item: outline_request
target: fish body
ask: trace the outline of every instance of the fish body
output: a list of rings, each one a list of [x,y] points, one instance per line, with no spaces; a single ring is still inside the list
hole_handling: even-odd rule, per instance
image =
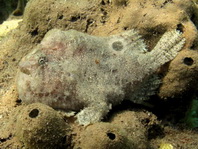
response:
[[[93,36],[73,30],[63,31],[56,29],[54,29],[49,31],[39,45],[33,49],[34,50],[24,57],[19,64],[19,72],[17,76],[17,85],[19,96],[24,103],[31,103],[40,102],[48,105],[56,109],[62,109],[69,112],[70,110],[78,112],[76,116],[79,124],[86,125],[100,121],[109,111],[113,106],[119,104],[125,99],[127,99],[140,104],[146,100],[146,96],[153,94],[153,91],[159,83],[153,74],[164,64],[174,58],[182,48],[185,42],[181,32],[174,30],[165,33],[152,51],[148,51],[144,42],[140,35],[134,30],[130,30],[119,34],[106,37],[101,37]]]

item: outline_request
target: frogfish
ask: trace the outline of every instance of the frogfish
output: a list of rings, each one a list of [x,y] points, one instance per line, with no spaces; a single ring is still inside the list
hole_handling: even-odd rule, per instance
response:
[[[174,59],[185,43],[185,38],[183,37],[181,32],[175,29],[165,32],[152,50],[149,51],[144,41],[137,31],[133,29],[114,35],[103,37],[94,36],[74,30],[63,31],[58,29],[52,29],[46,33],[45,37],[42,40],[30,53],[23,57],[19,65],[19,70],[17,76],[17,87],[20,99],[27,104],[38,102],[45,104],[54,108],[66,111],[75,111],[77,122],[82,125],[86,125],[101,121],[114,106],[119,104],[124,100],[129,100],[135,103],[141,104],[151,95],[153,95],[156,88],[159,84],[159,79],[156,79],[155,74],[160,67],[166,63]]]

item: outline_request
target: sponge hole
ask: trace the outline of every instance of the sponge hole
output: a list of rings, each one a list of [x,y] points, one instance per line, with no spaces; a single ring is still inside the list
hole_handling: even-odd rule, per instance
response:
[[[38,116],[39,112],[39,110],[38,109],[34,109],[30,111],[29,116],[31,118],[36,118]]]
[[[188,57],[187,57],[183,59],[184,64],[189,65],[187,66],[191,66],[194,62],[194,60],[192,58]]]
[[[114,140],[116,137],[116,135],[114,133],[108,132],[107,135],[108,136],[110,140]]]

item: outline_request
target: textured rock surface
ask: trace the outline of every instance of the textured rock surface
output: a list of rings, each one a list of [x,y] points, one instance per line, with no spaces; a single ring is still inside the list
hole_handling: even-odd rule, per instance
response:
[[[93,148],[99,149],[104,148],[115,149],[113,148],[120,149],[122,148],[127,149],[147,149],[149,146],[148,138],[149,134],[149,128],[155,125],[158,125],[158,121],[154,115],[148,112],[143,111],[139,112],[129,111],[123,111],[117,114],[116,114],[111,118],[110,123],[108,122],[103,122],[97,123],[93,125],[90,125],[83,129],[78,135],[78,132],[76,136],[73,140],[74,146],[75,149],[80,148],[85,149],[95,149]],[[75,129],[74,132],[76,131]],[[100,142],[102,143],[97,143]]]
[[[64,117],[56,111],[49,107],[43,104],[38,103],[34,103],[27,106],[20,106],[14,110],[10,110],[10,115],[11,116],[7,117],[6,116],[1,114],[1,118],[4,121],[0,123],[1,125],[0,132],[1,130],[0,139],[0,148],[22,148],[23,145],[25,148],[40,149],[48,148],[51,149],[65,147],[69,142],[67,137],[69,136],[70,127],[69,127],[67,122],[65,122]]]
[[[74,149],[82,148],[83,149],[98,149],[105,148],[114,149],[114,148],[118,149],[129,148],[130,149],[134,148],[134,145],[129,141],[127,137],[128,133],[125,130],[108,123],[97,123],[97,124],[89,126],[83,131],[82,132],[77,140],[79,141],[79,145],[78,143],[75,144]],[[97,143],[100,142],[102,143]],[[143,147],[142,149],[144,149]]]
[[[159,80],[151,76],[165,63],[173,59],[182,48],[185,41],[182,37],[180,32],[175,30],[165,33],[151,52],[146,51],[146,46],[136,31],[132,30],[116,35],[108,37],[99,37],[91,36],[72,30],[66,32],[54,29],[48,32],[40,44],[33,51],[23,58],[19,65],[20,71],[17,80],[19,98],[25,103],[30,103],[39,102],[44,103],[56,109],[71,110],[78,111],[82,109],[77,115],[78,121],[81,124],[86,125],[100,121],[108,112],[112,106],[122,102],[121,101],[125,98],[136,103],[141,103],[146,99],[148,95],[153,95],[155,90],[159,85]]]
[[[26,148],[42,149],[47,148],[51,149],[64,147],[66,144],[67,132],[69,129],[69,127],[62,117],[56,111],[49,107],[45,105],[37,103],[26,106],[26,107],[21,110],[21,111],[17,117],[16,125],[16,132],[15,136],[23,143]]]

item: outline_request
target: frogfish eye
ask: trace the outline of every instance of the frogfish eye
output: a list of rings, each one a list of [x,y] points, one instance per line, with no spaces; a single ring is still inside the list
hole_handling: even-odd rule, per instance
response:
[[[47,62],[47,58],[45,57],[40,57],[38,61],[38,64],[41,65],[45,64]]]

